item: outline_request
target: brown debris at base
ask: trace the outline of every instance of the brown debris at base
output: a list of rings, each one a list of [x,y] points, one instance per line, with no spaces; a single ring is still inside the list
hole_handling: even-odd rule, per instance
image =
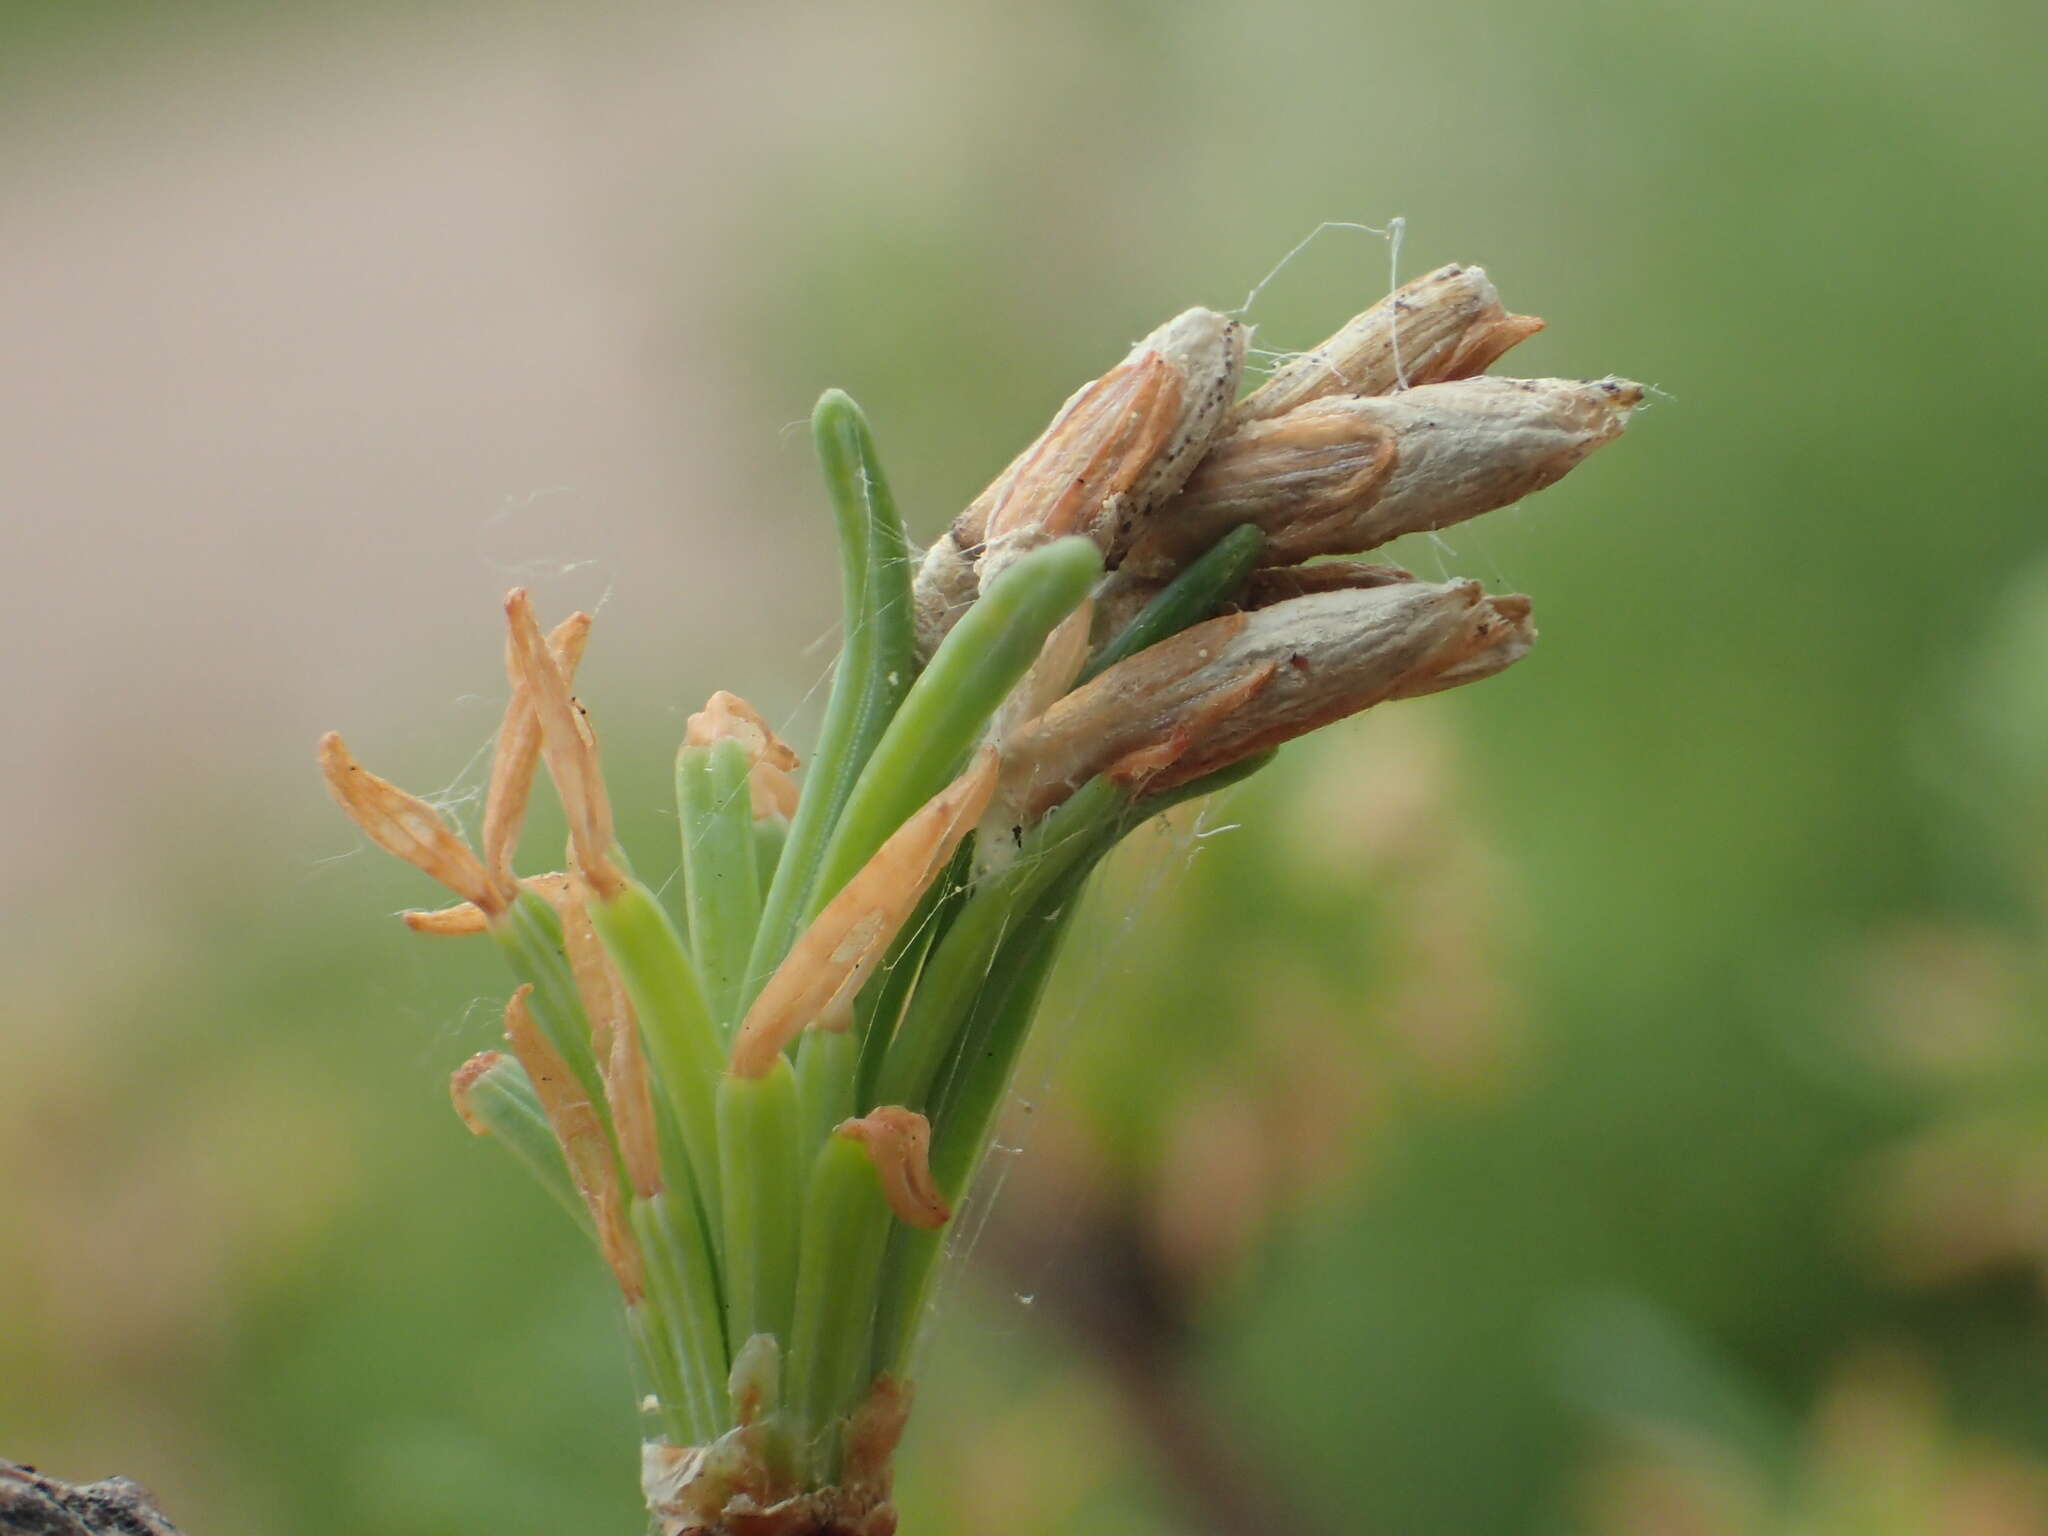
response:
[[[891,1501],[893,1459],[912,1401],[911,1385],[889,1375],[877,1378],[864,1402],[847,1420],[843,1430],[844,1464],[838,1485],[801,1491],[773,1471],[763,1450],[766,1437],[762,1425],[741,1425],[703,1447],[678,1447],[651,1441],[642,1447],[642,1489],[661,1536],[895,1536],[899,1519]]]

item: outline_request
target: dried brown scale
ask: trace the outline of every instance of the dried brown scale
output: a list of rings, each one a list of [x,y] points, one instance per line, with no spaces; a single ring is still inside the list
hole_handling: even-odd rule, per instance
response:
[[[1159,740],[1134,749],[1109,764],[1104,771],[1113,779],[1142,793],[1165,772],[1211,735],[1213,730],[1251,706],[1280,673],[1282,663],[1277,658],[1251,663],[1233,682],[1202,697],[1175,724],[1171,732]],[[1301,657],[1290,656],[1287,665],[1306,666]]]
[[[1035,718],[1071,689],[1096,641],[1095,599],[1089,598],[1056,627],[1046,641],[1037,660],[997,710],[987,730],[985,740],[1000,749],[1019,726]]]
[[[1269,564],[1288,564],[1306,556],[1294,552],[1308,548],[1320,553],[1354,552],[1363,545],[1339,551],[1327,547],[1331,523],[1372,505],[1394,471],[1399,450],[1395,437],[1375,422],[1370,402],[1345,398],[1312,402],[1283,417],[1246,426],[1213,448],[1176,501],[1171,502],[1126,558],[1125,571],[1137,579],[1164,580],[1235,527],[1254,523],[1268,534],[1261,558]]]
[[[1335,397],[1309,402],[1281,417],[1249,424],[1214,447],[1181,494],[1165,507],[1126,561],[1126,571],[1145,579],[1165,579],[1235,528],[1252,522],[1266,531],[1263,563],[1284,566],[1319,556],[1362,553],[1408,533],[1440,529],[1505,506],[1555,482],[1598,447],[1619,435],[1644,394],[1640,385],[1622,380],[1505,379],[1488,377],[1421,386],[1386,397]]]
[[[1308,596],[1253,613],[1247,642],[1285,660],[1253,708],[1236,713],[1145,787],[1154,792],[1172,788],[1384,701],[1419,696],[1493,676],[1527,655],[1535,640],[1529,599],[1515,594],[1489,596],[1472,580],[1441,584],[1413,583]]]
[[[1475,581],[1440,584],[1414,582],[1322,592],[1207,621],[1108,669],[1013,737],[989,820],[1033,821],[1091,777],[1147,753],[1162,754],[1144,786],[1151,791],[1171,788],[1390,697],[1433,691],[1445,674],[1466,682],[1499,670],[1525,654],[1533,639],[1526,598],[1487,598]]]
[[[1118,367],[1087,388],[954,529],[956,542],[981,544],[989,554],[1008,545],[1045,542],[1069,534],[1095,535],[1106,503],[1132,489],[1166,445],[1179,410],[1183,382],[1163,357],[1151,352]],[[987,552],[978,564],[987,572]]]
[[[1420,673],[1405,680],[1389,695],[1389,699],[1413,699],[1486,679],[1527,655],[1537,637],[1532,621],[1533,605],[1528,597],[1516,593],[1488,596],[1472,630],[1470,652],[1431,673]]]
[[[1171,437],[1181,401],[1181,377],[1160,354],[1145,350],[1070,396],[1040,437],[1016,457],[925,554],[916,577],[914,601],[921,638],[929,651],[973,601],[986,581],[1008,561],[1053,538],[1072,533],[1096,536],[1111,504],[1134,486]]]
[[[1184,312],[1137,344],[1157,353],[1174,368],[1180,381],[1178,407],[1165,441],[1119,504],[1105,509],[1106,525],[1097,541],[1112,568],[1148,516],[1166,500],[1179,491],[1223,425],[1239,385],[1248,337],[1243,324],[1212,310],[1198,307]]]
[[[1480,374],[1515,344],[1543,328],[1542,319],[1508,314],[1482,268],[1452,263],[1412,281],[1355,317],[1326,341],[1280,365],[1264,385],[1236,405],[1229,415],[1228,429],[1279,416],[1315,399],[1337,394],[1374,395],[1405,387],[1460,379]]]
[[[972,554],[962,549],[950,531],[943,533],[920,557],[913,583],[913,619],[920,657],[927,660],[979,594]]]
[[[1017,457],[949,529],[958,549],[975,552],[1025,531],[1036,532],[1039,543],[1069,532],[1090,535],[1111,558],[1125,540],[1106,522],[1112,512],[1140,517],[1178,490],[1225,419],[1241,376],[1246,337],[1243,325],[1210,309],[1195,308],[1178,315],[1135,344],[1124,362],[1071,396],[1037,440]],[[1076,466],[1085,457],[1097,478],[1076,478]]]
[[[913,587],[920,645],[928,654],[992,577],[1018,556],[1056,537],[1076,533],[1091,537],[1113,565],[1153,512],[1181,488],[1225,419],[1241,374],[1247,333],[1240,322],[1199,307],[1177,316],[1139,342],[1121,364],[1071,395],[1037,439],[1019,454],[922,557]]]

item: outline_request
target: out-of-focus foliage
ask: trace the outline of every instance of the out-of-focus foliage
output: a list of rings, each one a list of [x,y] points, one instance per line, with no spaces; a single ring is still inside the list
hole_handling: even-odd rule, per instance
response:
[[[814,624],[734,677],[697,651],[606,666],[601,615],[590,683],[630,841],[655,846],[676,709],[728,685],[787,711],[815,678],[828,610],[822,513],[772,439],[828,383],[861,396],[920,532],[937,529],[1077,381],[1185,303],[1230,303],[1317,220],[1408,218],[1403,272],[1470,259],[1553,328],[1512,355],[1518,371],[1632,374],[1672,393],[1554,494],[1396,557],[1534,594],[1544,641],[1510,676],[1335,730],[1128,862],[1099,892],[1056,995],[1004,1195],[1049,1254],[1103,1211],[1176,1297],[1174,1379],[1261,1478],[1328,1532],[1954,1532],[2047,1530],[2048,1045],[2042,1020],[2048,710],[2037,385],[2048,329],[2032,287],[2044,230],[2038,7],[1782,4],[1389,7],[1293,0],[1279,5],[1163,4],[753,9],[684,22],[592,6],[555,32],[581,72],[657,47],[777,58],[737,107],[664,145],[621,145],[625,176],[682,250],[701,211],[665,198],[661,164],[720,165],[729,288],[670,293],[645,328],[715,359],[732,418],[762,422],[761,495],[727,534],[783,558]],[[157,839],[13,924],[0,1141],[0,1452],[69,1476],[138,1475],[194,1533],[633,1530],[633,1413],[603,1279],[558,1214],[454,1122],[441,1082],[491,1031],[504,984],[487,954],[427,953],[384,915],[427,894],[349,846],[313,777],[309,736],[300,779],[255,785],[198,758],[149,765],[199,784]],[[1005,1236],[985,1273],[949,1286],[903,1468],[907,1531],[1119,1535],[1187,1529],[1117,1370],[1051,1303],[1064,1278]],[[15,76],[82,81],[271,28],[335,36],[336,12],[219,8],[192,38],[105,3],[61,30],[2,12]],[[1286,270],[1254,308],[1261,346],[1301,347],[1385,288],[1386,247],[1335,232]],[[454,710],[334,725],[401,745],[403,782],[452,778],[488,727]],[[450,8],[430,67],[460,73],[447,31],[501,23]]]

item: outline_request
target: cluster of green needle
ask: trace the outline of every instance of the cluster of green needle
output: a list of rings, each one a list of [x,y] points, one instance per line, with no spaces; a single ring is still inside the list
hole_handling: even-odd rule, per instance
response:
[[[754,816],[747,749],[734,739],[683,748],[676,769],[683,852],[683,912],[673,913],[637,878],[590,902],[590,920],[629,997],[651,1069],[663,1187],[637,1194],[618,1170],[644,1293],[628,1300],[640,1362],[672,1442],[704,1445],[743,1421],[765,1430],[790,1476],[817,1486],[836,1475],[841,1427],[880,1376],[902,1374],[945,1236],[895,1219],[865,1146],[834,1128],[879,1106],[902,1106],[929,1121],[931,1176],[954,1207],[972,1180],[1082,885],[1098,861],[1139,820],[1254,771],[1263,757],[1142,802],[1131,788],[1100,777],[1019,835],[1015,854],[978,879],[971,838],[932,886],[857,999],[850,1029],[810,1029],[764,1074],[731,1072],[730,1044],[750,1004],[812,919],[900,826],[959,772],[1056,628],[1086,601],[1102,573],[1101,554],[1084,538],[1062,538],[1019,558],[990,584],[921,667],[911,613],[911,551],[863,414],[837,390],[822,398],[812,420],[843,563],[844,641],[822,727],[793,818]],[[604,1077],[565,957],[559,917],[546,900],[526,892],[494,931],[523,983],[537,1024],[612,1128]],[[1083,678],[1216,612],[1256,563],[1262,536],[1251,527],[1227,536],[1091,657]],[[507,1056],[467,1086],[467,1109],[593,1226],[526,1070]]]

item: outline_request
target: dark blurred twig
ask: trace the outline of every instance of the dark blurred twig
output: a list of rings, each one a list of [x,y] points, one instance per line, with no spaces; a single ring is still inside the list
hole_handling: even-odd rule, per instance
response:
[[[80,1487],[38,1473],[34,1468],[0,1460],[0,1532],[12,1536],[179,1536],[176,1530],[161,1513],[147,1490],[129,1479],[116,1477]]]
[[[1185,1530],[1217,1536],[1319,1536],[1328,1528],[1305,1512],[1282,1474],[1261,1461],[1257,1444],[1215,1407],[1192,1371],[1189,1302],[1184,1286],[1157,1257],[1139,1208],[1129,1199],[1070,1183],[1045,1160],[1034,1166],[1030,1181],[1014,1180],[974,1252],[974,1261],[1006,1287],[1026,1286],[1035,1293],[1034,1311],[1068,1331],[1087,1358],[1100,1367],[1128,1422],[1156,1462],[1160,1481],[1179,1505]]]

